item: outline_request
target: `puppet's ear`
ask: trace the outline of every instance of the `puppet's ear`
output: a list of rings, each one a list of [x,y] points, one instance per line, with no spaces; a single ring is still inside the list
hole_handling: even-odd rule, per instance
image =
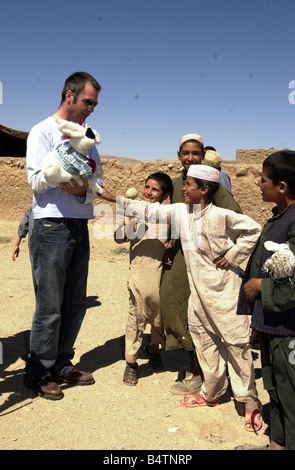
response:
[[[87,138],[95,140],[95,135],[91,128],[89,127],[88,127],[85,134]]]
[[[264,246],[268,251],[277,252],[283,249],[289,249],[289,247],[287,244],[283,243],[281,244],[270,241],[266,241],[264,244]]]
[[[97,131],[88,126],[86,126],[86,137],[87,137],[94,140],[94,144],[99,144],[101,141],[100,136]]]
[[[102,141],[101,140],[100,136],[96,130],[93,130],[95,137],[95,143],[98,144]]]
[[[71,122],[72,121],[61,120],[63,121],[59,123],[58,129],[59,127],[60,132],[68,136],[78,138],[85,136],[85,128],[77,123]]]

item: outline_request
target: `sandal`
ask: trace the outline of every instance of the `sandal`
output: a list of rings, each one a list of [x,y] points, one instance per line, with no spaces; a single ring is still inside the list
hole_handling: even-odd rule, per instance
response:
[[[126,366],[123,377],[123,383],[129,386],[134,386],[137,384],[138,380],[138,375],[137,371],[138,365],[136,362],[136,366],[137,367],[133,368],[127,365]],[[134,383],[131,382],[133,381]]]
[[[193,407],[208,406],[213,407],[218,406],[218,403],[216,402],[208,402],[204,399],[201,397],[197,395],[193,395],[185,397],[181,400],[180,401],[180,405],[186,407]]]
[[[163,362],[162,362],[161,358],[160,353],[151,353],[149,349],[149,346],[144,346],[143,349],[145,355],[149,360],[152,366],[156,372],[162,371],[164,368]]]
[[[246,431],[251,432],[256,432],[260,430],[263,424],[262,415],[262,409],[263,409],[262,405],[260,401],[258,401],[258,405],[256,409],[251,412],[250,411],[246,412],[245,411],[245,416],[244,427]]]

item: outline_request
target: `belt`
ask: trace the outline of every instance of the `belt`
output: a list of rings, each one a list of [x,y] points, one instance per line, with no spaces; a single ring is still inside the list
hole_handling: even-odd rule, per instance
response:
[[[64,218],[52,217],[47,217],[43,219],[57,223],[62,223],[62,222],[66,223],[73,222],[82,222],[80,221],[88,222],[88,219],[76,218]]]

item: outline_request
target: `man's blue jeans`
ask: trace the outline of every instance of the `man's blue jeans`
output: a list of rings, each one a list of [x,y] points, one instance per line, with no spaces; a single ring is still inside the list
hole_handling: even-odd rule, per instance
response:
[[[36,303],[30,339],[30,351],[27,362],[26,371],[26,376],[28,380],[39,379],[48,375],[57,376],[68,373],[73,367],[71,360],[74,355],[73,347],[86,311],[86,296],[89,256],[89,237],[87,220],[81,219],[70,219],[48,218],[48,219],[35,219],[33,231],[30,238],[30,252],[32,264],[33,276],[36,286]]]

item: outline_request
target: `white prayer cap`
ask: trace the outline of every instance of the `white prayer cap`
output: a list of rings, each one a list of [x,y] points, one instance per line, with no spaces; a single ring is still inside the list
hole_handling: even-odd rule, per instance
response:
[[[202,160],[202,164],[206,165],[211,166],[214,168],[220,168],[221,162],[222,164],[222,159],[221,155],[217,152],[212,150],[207,150],[205,154],[205,157],[203,161]]]
[[[189,170],[188,168],[187,176],[189,176],[203,180],[208,181],[214,182],[218,182],[219,183],[220,178],[220,174],[219,170],[209,166],[201,164],[198,164],[194,165],[190,165]]]
[[[186,142],[190,140],[195,140],[199,142],[203,145],[204,145],[202,137],[199,134],[195,133],[191,133],[183,136],[180,140],[179,148]]]

